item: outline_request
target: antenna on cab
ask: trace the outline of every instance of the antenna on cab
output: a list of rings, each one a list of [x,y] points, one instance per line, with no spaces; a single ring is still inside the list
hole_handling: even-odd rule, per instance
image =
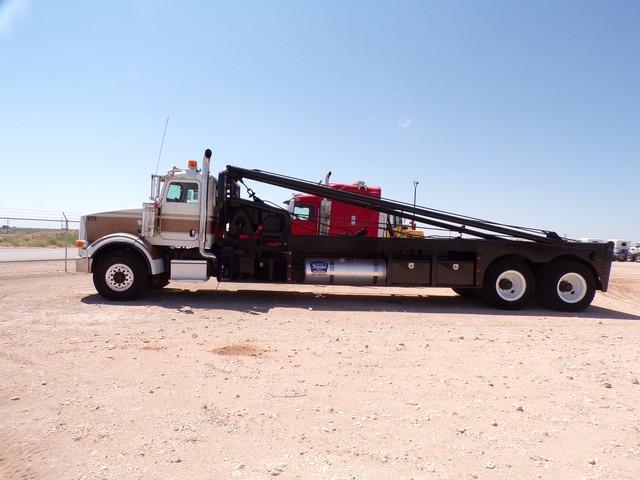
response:
[[[170,116],[167,116],[166,120],[163,134],[160,148],[158,156],[157,161],[155,172],[155,175],[157,175],[159,166],[160,159],[162,154],[163,148],[164,143]]]

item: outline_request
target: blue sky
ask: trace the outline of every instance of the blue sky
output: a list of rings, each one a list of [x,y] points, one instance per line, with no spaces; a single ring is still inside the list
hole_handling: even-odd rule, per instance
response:
[[[148,195],[149,176],[154,170],[166,115],[171,117],[159,171],[200,158],[205,147],[214,149],[214,171],[231,164],[319,180],[331,169],[334,181],[364,180],[383,187],[383,196],[411,201],[413,179],[420,180],[417,203],[494,220],[552,229],[573,237],[627,238],[640,241],[640,27],[640,3],[632,1],[468,1],[186,2],[152,1],[88,2],[0,0],[0,164],[2,168],[0,207],[85,212],[138,206]],[[260,196],[279,201],[287,198],[290,192],[258,187]]]

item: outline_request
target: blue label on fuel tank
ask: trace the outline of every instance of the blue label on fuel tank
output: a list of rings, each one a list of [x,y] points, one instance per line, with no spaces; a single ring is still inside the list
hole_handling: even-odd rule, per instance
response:
[[[318,261],[314,261],[310,262],[310,267],[311,273],[325,274],[328,272],[328,268],[329,266],[328,262]]]

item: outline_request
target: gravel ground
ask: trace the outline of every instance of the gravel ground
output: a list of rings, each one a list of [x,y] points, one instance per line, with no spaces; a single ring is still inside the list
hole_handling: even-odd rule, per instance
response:
[[[533,307],[518,313],[495,311],[475,301],[455,297],[449,290],[279,286],[222,284],[176,284],[133,303],[119,304],[105,301],[95,294],[89,275],[63,274],[60,263],[5,265],[0,270],[0,479],[476,479],[638,479],[640,468],[640,264],[615,264],[610,292],[597,294],[594,305],[581,314],[562,314]]]

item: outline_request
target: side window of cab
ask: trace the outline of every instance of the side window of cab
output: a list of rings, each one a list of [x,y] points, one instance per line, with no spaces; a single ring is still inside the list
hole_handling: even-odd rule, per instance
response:
[[[314,210],[313,206],[303,205],[295,205],[293,209],[293,214],[294,218],[298,220],[308,221],[314,219]]]
[[[168,185],[166,197],[166,201],[172,203],[198,203],[198,184],[193,182],[173,182]]]

